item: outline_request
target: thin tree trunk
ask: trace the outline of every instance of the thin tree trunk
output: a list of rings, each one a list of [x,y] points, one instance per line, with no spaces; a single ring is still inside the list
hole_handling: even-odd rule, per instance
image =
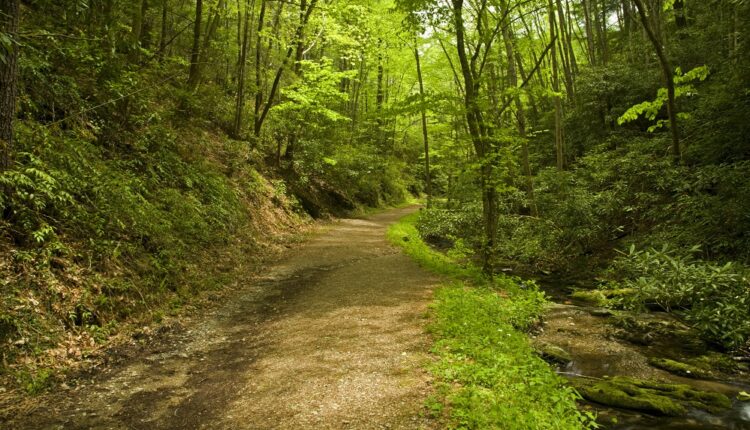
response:
[[[256,38],[255,67],[255,89],[254,126],[254,135],[257,139],[259,135],[259,130],[258,125],[260,121],[263,99],[262,76],[263,65],[262,64],[262,32],[264,27],[267,2],[266,0],[261,0],[261,8],[260,8]]]
[[[553,41],[551,49],[552,75],[552,88],[554,92],[555,118],[555,137],[556,163],[558,170],[563,170],[565,166],[564,159],[564,147],[562,127],[562,105],[561,98],[558,94],[560,90],[559,85],[559,76],[558,65],[555,40],[557,35],[556,30],[554,8],[552,0],[548,0],[549,21],[551,36]]]
[[[688,26],[688,23],[686,15],[685,10],[684,0],[675,0],[673,5],[675,16],[675,23],[678,29],[682,29]]]
[[[561,0],[556,0],[557,12],[557,16],[559,24],[558,31],[561,48],[561,57],[563,61],[563,67],[567,97],[572,102],[574,99],[574,83],[571,68],[571,60],[572,52],[569,48],[569,36],[567,32],[567,28],[564,11]]]
[[[205,65],[207,62],[207,58],[215,35],[218,28],[222,12],[225,7],[226,0],[219,0],[219,1],[208,20],[206,27],[206,31],[204,35],[203,44],[200,50],[200,55],[201,59],[198,65],[198,70],[196,86],[200,83]]]
[[[643,26],[658,56],[662,71],[663,78],[666,84],[668,96],[667,106],[672,138],[672,153],[675,164],[682,163],[682,158],[675,100],[675,91],[673,74],[671,66],[662,44],[655,34],[651,26],[642,0],[633,0],[636,6]]]
[[[190,68],[188,82],[188,88],[192,90],[196,88],[198,84],[200,67],[199,69],[200,53],[200,43],[202,28],[203,0],[196,0],[196,10],[193,37],[193,42],[190,59]]]
[[[422,72],[419,52],[417,42],[417,38],[415,38],[414,45],[414,51],[420,94],[420,99],[421,105],[420,109],[422,125],[422,131],[424,147],[425,163],[425,176],[427,200],[427,208],[431,207],[432,199],[432,190],[430,164],[430,158],[428,134],[428,128],[425,101],[425,95]]]
[[[521,100],[519,91],[514,91],[513,96],[516,112],[516,122],[517,128],[521,142],[521,158],[523,171],[526,181],[525,181],[527,196],[531,213],[534,217],[538,215],[535,201],[532,175],[530,166],[528,144],[526,132],[526,123],[525,114]],[[515,45],[513,29],[508,21],[503,27],[502,33],[505,45],[509,86],[514,89],[518,87],[518,77],[515,59]]]
[[[159,49],[158,56],[160,61],[162,61],[165,55],[165,51],[167,46],[168,22],[168,12],[169,0],[162,0],[161,28],[159,44]]]
[[[299,136],[298,135],[298,129],[293,128],[288,140],[287,149],[285,155],[286,160],[289,162],[289,168],[293,167],[294,158]],[[299,77],[301,74],[301,69],[304,52],[304,42],[301,36],[297,41],[295,55],[295,61],[293,67],[294,73]],[[300,0],[299,19],[301,23],[304,19],[307,7],[307,0]]]
[[[270,110],[279,87],[282,76],[294,52],[296,42],[303,37],[304,30],[315,7],[318,0],[311,0],[309,5],[301,21],[298,25],[295,34],[294,39],[288,48],[282,63],[278,68],[267,99],[260,114],[256,119],[254,126],[254,137],[259,138],[262,126]]]
[[[13,124],[15,117],[18,80],[18,69],[17,65],[18,53],[17,35],[18,35],[20,12],[20,0],[0,0],[0,32],[8,35],[11,39],[11,44],[6,47],[0,47],[0,94],[0,172],[6,170],[11,166],[13,155]]]
[[[602,0],[600,5],[597,6],[601,15],[598,19],[599,24],[597,28],[597,31],[599,35],[599,39],[601,54],[602,63],[606,65],[609,60],[609,45],[607,27],[608,27],[607,6],[606,0]],[[595,2],[598,0],[594,0]]]
[[[566,0],[565,7],[566,7],[567,27],[567,44],[570,58],[571,70],[574,80],[579,71],[575,51],[573,44],[574,31],[573,28],[573,20],[571,15],[570,0]]]
[[[133,22],[131,32],[131,42],[132,46],[131,49],[138,50],[140,43],[143,30],[143,22],[145,13],[148,7],[148,0],[141,0],[141,2],[133,5]]]
[[[591,0],[583,0],[583,5],[585,24],[586,36],[587,44],[587,48],[590,64],[595,65],[597,64],[596,51],[596,44],[595,42],[591,14],[592,16]]]
[[[233,132],[234,137],[238,139],[241,137],[242,123],[245,100],[245,81],[248,46],[250,42],[250,33],[249,29],[251,24],[251,16],[254,10],[255,0],[246,0],[245,7],[244,28],[242,38],[238,64],[238,84]]]

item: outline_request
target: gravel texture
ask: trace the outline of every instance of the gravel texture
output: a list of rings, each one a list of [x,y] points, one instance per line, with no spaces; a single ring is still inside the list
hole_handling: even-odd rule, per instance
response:
[[[36,429],[429,429],[438,426],[425,416],[424,402],[431,392],[431,380],[425,369],[429,362],[429,338],[425,331],[427,308],[438,280],[388,243],[384,236],[388,225],[415,208],[405,208],[386,212],[364,219],[339,220],[311,239],[290,251],[283,259],[229,295],[218,309],[187,323],[176,336],[166,336],[145,353],[100,373],[88,383],[43,397],[33,411],[3,424],[3,428]]]

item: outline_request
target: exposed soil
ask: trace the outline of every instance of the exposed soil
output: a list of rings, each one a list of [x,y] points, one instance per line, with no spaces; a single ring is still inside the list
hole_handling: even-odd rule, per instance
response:
[[[340,220],[313,239],[295,248],[280,262],[269,267],[258,279],[248,279],[238,291],[226,296],[226,304],[149,346],[147,353],[106,370],[77,386],[37,398],[33,409],[2,424],[2,428],[23,429],[407,429],[436,427],[424,414],[423,404],[431,389],[431,379],[424,369],[428,357],[429,339],[424,330],[427,307],[438,280],[385,241],[385,231],[388,225],[415,208],[393,210],[362,220]]]

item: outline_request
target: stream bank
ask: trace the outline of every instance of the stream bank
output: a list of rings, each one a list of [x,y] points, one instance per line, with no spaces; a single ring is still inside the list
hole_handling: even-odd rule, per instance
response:
[[[540,287],[554,303],[544,317],[544,321],[532,335],[534,344],[541,355],[555,366],[559,374],[566,376],[585,398],[581,407],[598,412],[598,424],[607,429],[630,430],[661,428],[668,429],[721,429],[750,430],[750,402],[738,399],[739,392],[750,392],[750,370],[747,363],[712,348],[701,340],[692,330],[672,315],[664,312],[632,313],[606,309],[576,291],[583,291],[581,282],[569,282],[549,276],[536,279]],[[710,405],[697,403],[696,397],[711,397]]]

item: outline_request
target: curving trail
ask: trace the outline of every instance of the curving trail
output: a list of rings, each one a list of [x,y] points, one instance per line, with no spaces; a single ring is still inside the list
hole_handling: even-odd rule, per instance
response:
[[[386,226],[415,208],[393,210],[361,220],[340,220],[310,241],[303,244],[238,291],[219,310],[197,320],[174,340],[97,378],[97,383],[51,397],[29,416],[19,417],[8,428],[92,429],[404,429],[435,428],[424,415],[424,402],[431,390],[429,375],[423,370],[428,358],[429,339],[424,330],[426,310],[438,280],[385,241]]]

